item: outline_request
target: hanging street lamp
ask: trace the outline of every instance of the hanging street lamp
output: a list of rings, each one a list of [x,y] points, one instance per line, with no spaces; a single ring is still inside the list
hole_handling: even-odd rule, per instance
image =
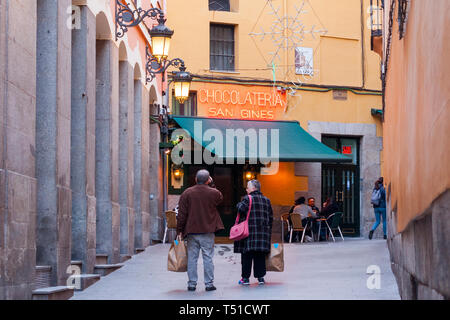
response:
[[[181,105],[182,104],[189,98],[190,87],[192,79],[192,77],[190,73],[185,71],[185,69],[184,64],[178,69],[181,70],[177,72],[173,72],[174,92],[175,97]]]

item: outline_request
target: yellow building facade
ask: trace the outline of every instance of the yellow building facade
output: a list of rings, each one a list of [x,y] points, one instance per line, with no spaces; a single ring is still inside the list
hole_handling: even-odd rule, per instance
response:
[[[167,5],[168,25],[176,31],[171,42],[171,56],[182,58],[193,77],[190,100],[182,106],[170,98],[172,115],[271,121],[298,121],[301,127],[318,140],[335,150],[352,158],[352,164],[330,164],[295,162],[282,162],[276,175],[254,174],[262,182],[262,192],[271,199],[277,217],[288,211],[298,196],[315,197],[318,208],[330,195],[337,199],[344,213],[344,233],[350,236],[362,236],[367,234],[374,219],[370,198],[374,181],[382,175],[382,124],[380,114],[382,105],[379,55],[371,51],[370,26],[371,0],[260,0],[200,1],[168,0]],[[180,192],[174,191],[169,182],[169,208],[175,206]],[[186,178],[183,188],[193,181]],[[228,206],[236,205],[232,200]]]

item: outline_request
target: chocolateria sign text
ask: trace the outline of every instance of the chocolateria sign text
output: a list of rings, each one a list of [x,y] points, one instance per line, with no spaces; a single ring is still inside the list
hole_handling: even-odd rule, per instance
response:
[[[243,119],[260,120],[276,120],[286,107],[286,94],[273,87],[253,86],[232,86],[226,87],[218,85],[205,88],[201,88],[197,90],[198,116],[217,118]]]

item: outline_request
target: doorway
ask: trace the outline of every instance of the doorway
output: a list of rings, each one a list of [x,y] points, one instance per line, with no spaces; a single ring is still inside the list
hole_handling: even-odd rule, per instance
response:
[[[330,136],[322,136],[322,143],[323,143],[336,151],[351,157],[353,162],[346,164],[339,164],[335,163],[327,164],[322,164],[322,198],[323,202],[329,197],[334,197],[338,205],[340,210],[343,214],[341,225],[342,232],[347,236],[354,237],[360,237],[360,179],[359,138]]]
[[[187,187],[195,185],[195,176],[197,171],[201,169],[205,169],[209,171],[218,190],[220,190],[223,195],[223,202],[217,207],[225,229],[220,231],[216,232],[216,236],[221,237],[228,237],[230,229],[234,225],[237,213],[236,205],[246,193],[244,186],[243,177],[244,165],[213,165],[209,166],[205,165],[188,165]]]

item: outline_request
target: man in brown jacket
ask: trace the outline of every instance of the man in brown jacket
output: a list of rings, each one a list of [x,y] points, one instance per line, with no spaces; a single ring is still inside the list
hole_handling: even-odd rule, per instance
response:
[[[221,192],[211,185],[212,179],[207,170],[199,170],[196,175],[196,185],[185,190],[180,197],[177,221],[177,233],[183,237],[187,237],[187,246],[188,264],[187,271],[189,280],[188,283],[188,291],[195,291],[198,279],[197,272],[197,264],[200,248],[202,251],[205,286],[206,291],[217,290],[213,284],[214,278],[214,268],[213,261],[215,232],[224,228],[216,205],[222,202],[223,196]]]

